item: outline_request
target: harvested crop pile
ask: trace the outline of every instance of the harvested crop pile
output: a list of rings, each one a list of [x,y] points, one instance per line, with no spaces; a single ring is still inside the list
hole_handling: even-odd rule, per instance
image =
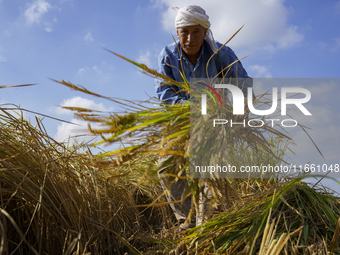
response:
[[[339,198],[329,193],[321,187],[312,187],[299,179],[283,182],[246,180],[240,183],[250,194],[244,195],[242,199],[235,202],[229,210],[221,213],[212,218],[205,224],[189,231],[179,241],[178,247],[172,250],[185,250],[190,254],[314,254],[330,254],[326,251],[334,250],[334,254],[339,254],[339,225],[340,207]],[[273,253],[274,247],[282,243],[281,250]],[[268,251],[271,246],[272,251]]]

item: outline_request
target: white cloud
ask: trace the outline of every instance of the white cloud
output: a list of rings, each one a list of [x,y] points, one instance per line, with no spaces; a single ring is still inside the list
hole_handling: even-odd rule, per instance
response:
[[[97,66],[93,66],[92,69],[93,70],[99,75],[97,76],[103,76],[103,71]]]
[[[301,41],[303,37],[298,31],[297,26],[289,25],[287,21],[289,13],[282,0],[249,0],[229,1],[213,0],[209,1],[201,0],[192,1],[188,0],[158,0],[157,4],[162,3],[168,7],[164,13],[162,18],[163,28],[167,31],[175,35],[174,21],[176,13],[171,7],[175,6],[182,7],[191,4],[198,5],[205,9],[210,18],[211,26],[215,39],[223,43],[227,41],[240,27],[245,24],[244,28],[232,39],[228,45],[232,47],[249,51],[259,50],[260,49],[271,52],[275,50],[291,46]]]
[[[47,28],[46,26],[45,31],[50,33],[51,31],[52,33],[53,29],[51,25],[47,25]]]
[[[249,66],[247,69],[249,76],[253,77],[254,78],[272,78],[272,76],[269,72],[266,67],[258,65],[251,65],[253,66]]]
[[[84,40],[88,42],[92,42],[93,41],[93,37],[91,33],[92,32],[88,32],[84,38]]]
[[[139,54],[138,59],[137,57],[137,62],[140,63],[144,64],[149,67],[151,67],[150,55],[151,55],[149,50],[143,52],[141,51]]]
[[[339,79],[331,79],[331,81],[319,82],[321,83],[317,86],[313,86],[307,89],[311,92],[311,93],[313,100],[321,103],[330,102],[338,102],[338,98],[340,97],[340,93],[338,89],[339,87]]]
[[[322,157],[319,153],[315,146],[303,130],[298,131],[294,136],[294,140],[297,146],[293,150],[299,157],[298,162],[301,164],[308,163],[308,162],[316,164],[331,162],[335,163],[339,163],[339,152],[340,146],[338,145],[340,141],[339,137],[337,135],[340,131],[339,123],[332,123],[336,125],[320,127],[313,127],[312,130],[306,130],[311,137],[316,145],[320,150],[326,161],[324,161]]]
[[[293,139],[296,145],[297,146],[289,146],[296,155],[289,153],[288,154],[293,164],[302,165],[306,164],[306,163],[318,165],[327,164],[338,164],[339,162],[340,138],[338,134],[340,133],[340,116],[325,106],[308,105],[308,109],[314,115],[310,116],[301,116],[301,112],[291,113],[293,118],[300,124],[304,126],[308,136],[300,127],[286,128],[286,130]],[[324,157],[321,156],[316,147],[317,146]],[[288,116],[284,119],[291,119]],[[316,146],[312,143],[316,143]]]
[[[54,135],[54,139],[60,142],[64,142],[65,141],[71,137],[77,135],[85,134],[88,133],[87,124],[85,121],[74,119],[71,120],[71,122],[75,124],[64,123],[66,122],[64,122],[57,127],[57,132],[55,136]]]
[[[68,142],[71,144],[82,142],[88,143],[88,142],[92,143],[96,141],[100,141],[102,139],[101,138],[90,133],[90,132],[88,128],[88,123],[85,121],[77,119],[72,119],[70,122],[74,124],[66,123],[64,122],[57,127],[57,132],[54,137],[55,140],[59,142]],[[91,125],[92,128],[99,128],[99,125]]]
[[[139,51],[139,54],[136,61],[139,63],[145,64],[148,67],[152,69],[156,69],[157,67],[158,62],[157,61],[159,53],[162,50],[156,46],[154,46],[150,51],[149,47],[148,49]]]
[[[68,139],[73,136],[80,136],[79,140],[83,140],[88,141],[94,137],[89,133],[88,128],[88,122],[81,120],[73,118],[73,119],[69,121],[75,124],[72,124],[64,122],[60,124],[57,128],[57,132],[54,138],[58,141],[62,142]],[[59,105],[62,106],[75,107],[79,107],[98,111],[109,112],[113,111],[113,107],[107,108],[101,103],[96,103],[92,100],[91,100],[77,96],[78,97],[74,97],[67,99],[63,100],[63,102]],[[72,111],[68,110],[59,107],[53,109],[57,114],[62,115],[72,115],[73,113]],[[98,128],[98,125],[94,125],[94,128]]]
[[[60,106],[71,107],[79,107],[93,110],[106,112],[109,111],[113,111],[113,107],[107,108],[101,103],[96,103],[92,100],[91,100],[77,96],[78,97],[71,97],[73,98],[63,100],[63,101],[60,105]],[[60,107],[59,106],[56,110],[57,113],[60,114],[69,114],[69,115],[73,114],[72,111],[64,109]]]
[[[86,69],[84,68],[80,68],[77,73],[79,75],[81,75],[86,72]]]
[[[295,109],[296,107],[289,105],[286,107],[290,107],[294,108],[294,110],[288,111],[289,116],[298,121],[298,123],[307,127],[314,129],[321,129],[334,125],[334,120],[338,119],[338,116],[326,105],[318,105],[310,103],[305,103],[305,108],[313,115],[311,116],[306,116],[301,113],[300,110]]]
[[[99,65],[95,65],[91,67],[86,66],[79,68],[78,72],[77,73],[79,76],[89,78],[94,78],[100,83],[104,83],[109,81],[110,79],[111,81],[112,74],[112,70],[114,70],[114,68],[112,65],[108,65],[105,61]]]
[[[29,6],[24,13],[24,15],[28,24],[39,23],[43,15],[48,12],[49,9],[53,7],[50,4],[44,0],[36,0],[31,4]]]
[[[102,139],[99,135],[95,135],[90,132],[88,127],[89,123],[85,121],[77,119],[72,119],[70,122],[74,124],[66,123],[64,122],[57,127],[57,132],[54,137],[55,140],[59,142],[65,142],[71,144],[79,144],[83,142],[86,143],[90,143],[90,144],[101,141]],[[90,124],[92,129],[101,129],[101,126],[97,124]],[[90,150],[94,153],[99,152],[94,147]]]

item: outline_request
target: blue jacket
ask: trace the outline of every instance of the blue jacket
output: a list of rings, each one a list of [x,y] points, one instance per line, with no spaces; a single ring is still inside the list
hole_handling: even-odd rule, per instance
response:
[[[225,46],[210,60],[207,74],[206,66],[209,59],[213,54],[213,52],[205,39],[202,46],[200,55],[195,66],[185,57],[180,44],[175,42],[165,47],[160,53],[158,59],[158,67],[157,71],[179,82],[184,82],[180,74],[184,69],[184,74],[189,83],[191,78],[212,78],[226,67],[238,59],[234,52],[229,47]],[[166,85],[160,86],[161,82],[159,80],[156,88],[156,92],[159,99],[160,99],[168,104],[174,104],[179,103],[184,100],[188,100],[190,96],[180,88],[174,85]],[[226,69],[223,73],[228,78],[250,78],[239,60],[227,71]],[[252,83],[248,83],[243,89],[243,93],[247,91],[247,87],[252,86]],[[183,66],[183,70],[182,70],[178,48],[181,53]],[[216,42],[217,46],[220,48],[223,44]],[[219,77],[222,78],[221,74]]]

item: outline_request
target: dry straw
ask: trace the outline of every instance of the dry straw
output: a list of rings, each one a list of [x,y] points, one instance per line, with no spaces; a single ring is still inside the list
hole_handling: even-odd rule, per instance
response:
[[[149,180],[137,186],[136,184],[145,171],[144,167],[153,168],[153,160],[144,158],[139,159],[143,166],[139,168],[138,174],[121,177],[124,173],[128,173],[130,169],[116,169],[108,164],[108,159],[102,160],[94,159],[87,147],[74,144],[68,146],[57,142],[46,134],[40,120],[37,118],[37,127],[33,126],[19,114],[1,109],[0,118],[0,169],[1,173],[0,184],[1,188],[0,197],[1,216],[0,225],[1,245],[0,250],[2,254],[90,254],[115,254],[126,251],[137,250],[134,246],[138,246],[142,250],[149,245],[137,238],[141,236],[146,237],[153,231],[152,224],[170,226],[165,223],[171,218],[168,209],[164,207],[141,209],[134,205],[149,203],[158,197],[160,190],[158,185]]]

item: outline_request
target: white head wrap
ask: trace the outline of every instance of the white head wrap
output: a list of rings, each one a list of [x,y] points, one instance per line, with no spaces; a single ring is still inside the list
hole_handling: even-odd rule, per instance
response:
[[[218,48],[215,42],[212,32],[210,28],[209,16],[207,15],[206,14],[205,10],[199,6],[195,5],[189,5],[187,6],[182,8],[174,7],[172,8],[177,11],[177,15],[175,21],[175,26],[177,29],[181,27],[188,26],[192,26],[199,25],[206,29],[208,29],[205,38],[208,43],[213,51],[213,52],[217,52]]]

